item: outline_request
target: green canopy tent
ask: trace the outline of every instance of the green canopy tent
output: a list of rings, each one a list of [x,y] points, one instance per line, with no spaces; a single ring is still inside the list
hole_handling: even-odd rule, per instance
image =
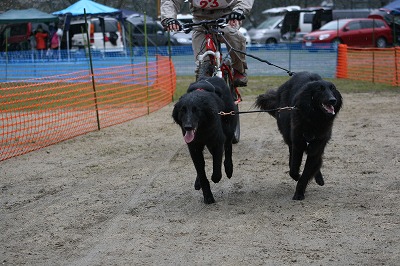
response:
[[[46,13],[34,8],[29,8],[31,9],[16,10],[12,9],[0,14],[0,24],[20,23],[25,22],[44,22],[42,23],[48,22],[48,23],[52,22],[56,22],[58,21],[58,17],[54,15]]]
[[[30,9],[26,9],[18,10],[12,9],[0,14],[0,24],[14,24],[35,23],[56,23],[59,19],[57,16],[43,12],[37,9],[33,8],[28,8]],[[7,43],[8,35],[3,35],[5,36],[0,36],[1,42]],[[34,55],[32,54],[32,59]],[[32,49],[32,53],[33,53],[33,48]],[[6,51],[7,53],[7,48]]]

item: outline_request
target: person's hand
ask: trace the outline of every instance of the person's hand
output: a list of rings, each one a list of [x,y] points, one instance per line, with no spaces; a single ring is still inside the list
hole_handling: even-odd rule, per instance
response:
[[[241,21],[239,20],[230,20],[228,21],[228,25],[229,25],[233,28],[239,29],[241,26]]]
[[[234,28],[240,28],[241,24],[241,20],[245,19],[245,17],[242,11],[238,10],[236,11],[232,11],[226,18],[229,25]]]
[[[161,22],[166,31],[178,31],[182,30],[182,26],[178,20],[173,18],[166,18]]]

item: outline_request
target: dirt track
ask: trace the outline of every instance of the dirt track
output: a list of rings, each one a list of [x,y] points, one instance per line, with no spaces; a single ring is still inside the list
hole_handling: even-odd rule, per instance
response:
[[[172,104],[153,114],[133,121],[79,137],[21,156],[0,162],[1,207],[0,212],[0,262],[4,265],[273,265],[398,265],[400,260],[400,140],[400,98],[398,94],[344,94],[344,108],[335,122],[333,137],[326,150],[323,171],[326,183],[322,188],[313,182],[308,187],[305,201],[292,201],[295,183],[288,175],[288,151],[279,134],[274,120],[266,114],[241,115],[242,137],[240,143],[234,146],[234,174],[231,180],[224,177],[219,184],[210,185],[217,204],[205,205],[202,201],[202,193],[193,189],[195,173],[180,131],[171,118]],[[255,97],[246,95],[240,109],[250,110]]]

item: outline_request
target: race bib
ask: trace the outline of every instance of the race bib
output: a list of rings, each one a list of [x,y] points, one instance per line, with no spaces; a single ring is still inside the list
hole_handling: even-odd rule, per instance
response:
[[[193,0],[192,5],[197,8],[206,9],[222,9],[227,7],[231,4],[224,0]]]

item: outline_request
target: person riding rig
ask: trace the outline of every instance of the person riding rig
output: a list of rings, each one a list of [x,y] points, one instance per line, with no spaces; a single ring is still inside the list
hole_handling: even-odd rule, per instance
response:
[[[220,30],[224,32],[224,37],[229,51],[229,44],[236,50],[245,52],[246,48],[246,39],[239,30],[243,20],[250,12],[253,6],[254,0],[187,0],[190,4],[190,9],[193,15],[193,22],[199,22],[203,20],[211,20],[223,17],[227,19],[228,26]],[[182,26],[176,18],[185,0],[161,0],[161,24],[169,31],[177,31],[182,30]],[[246,72],[247,66],[245,55],[231,50],[229,53],[232,60],[232,66],[234,70],[234,86],[246,86],[248,80]],[[205,49],[204,42],[205,36],[203,32],[195,30],[192,37],[192,45],[196,61],[198,67],[197,55],[204,53]],[[225,41],[221,38],[221,42]]]

